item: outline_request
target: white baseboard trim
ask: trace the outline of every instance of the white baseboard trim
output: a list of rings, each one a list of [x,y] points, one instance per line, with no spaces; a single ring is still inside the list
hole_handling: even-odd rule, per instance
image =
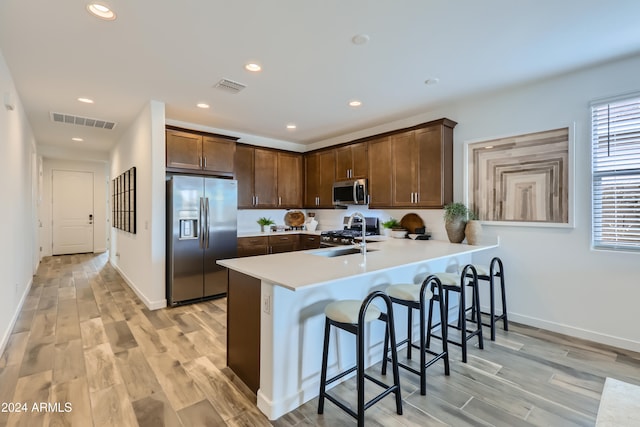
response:
[[[7,345],[12,332],[14,328],[23,306],[27,296],[32,286],[33,282],[33,277],[31,277],[26,286],[20,299],[15,311],[9,324],[7,328],[3,334],[2,339],[0,342],[0,355],[4,354]]]
[[[508,312],[508,316],[509,320],[530,326],[537,327],[550,331],[607,345],[637,352],[640,352],[640,342],[631,340],[624,338],[605,334],[576,327],[564,324],[545,320],[529,316],[522,315],[515,313]]]
[[[127,284],[136,294],[149,310],[155,310],[167,307],[167,300],[165,299],[154,301],[149,300],[135,285],[119,267],[110,260],[109,262],[116,271],[120,274],[123,279]]]

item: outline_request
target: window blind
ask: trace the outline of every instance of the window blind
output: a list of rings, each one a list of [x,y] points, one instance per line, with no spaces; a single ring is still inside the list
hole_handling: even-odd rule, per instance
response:
[[[640,97],[592,106],[592,188],[593,192],[592,231],[593,247],[598,248],[620,250],[631,250],[640,251]]]

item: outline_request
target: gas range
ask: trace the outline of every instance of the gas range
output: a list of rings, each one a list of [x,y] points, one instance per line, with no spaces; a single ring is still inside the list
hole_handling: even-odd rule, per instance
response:
[[[345,224],[345,228],[341,230],[321,231],[321,245],[324,247],[334,246],[349,245],[353,243],[355,239],[362,236],[362,222],[354,222],[351,228],[347,228]],[[379,235],[378,228],[379,230],[378,218],[370,217],[366,217],[366,223],[365,236]],[[345,217],[344,223],[348,223],[348,217]]]

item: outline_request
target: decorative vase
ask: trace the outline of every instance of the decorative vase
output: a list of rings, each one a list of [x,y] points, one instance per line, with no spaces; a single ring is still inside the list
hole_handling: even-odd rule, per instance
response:
[[[465,236],[465,230],[466,222],[461,218],[456,218],[456,219],[445,221],[445,228],[449,239],[451,243],[460,243],[464,240]]]
[[[466,237],[468,245],[476,245],[479,243],[482,233],[482,227],[480,221],[476,220],[471,220],[466,223],[465,232]]]
[[[260,228],[261,232],[265,232],[265,227],[264,225],[260,225]]]
[[[389,237],[391,233],[391,229],[389,228],[383,228],[383,235]]]

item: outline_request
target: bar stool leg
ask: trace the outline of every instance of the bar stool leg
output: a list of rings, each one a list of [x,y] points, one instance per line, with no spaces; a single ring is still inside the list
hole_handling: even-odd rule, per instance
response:
[[[364,427],[365,398],[364,393],[364,369],[364,325],[359,325],[357,335],[357,423],[358,427]]]
[[[449,355],[448,346],[448,327],[441,327],[441,335],[443,350],[444,353],[446,353],[446,357],[444,357],[445,375],[450,375]],[[443,297],[441,288],[438,295],[439,302],[440,318],[441,325],[447,325],[448,319],[447,304]]]
[[[412,342],[412,314],[413,310],[411,307],[407,307],[408,315],[407,314],[408,328],[408,336],[407,355],[407,359],[411,360]]]
[[[325,321],[325,331],[324,336],[323,355],[321,371],[321,380],[319,397],[318,410],[318,414],[323,414],[325,396],[327,371],[328,357],[328,350],[330,338],[330,328],[331,326],[328,317]]]
[[[503,327],[505,331],[508,331],[508,321],[506,304],[505,281],[505,277],[503,265],[501,258],[495,257],[492,261],[490,267],[490,272],[492,280],[494,276],[494,266],[496,262],[498,264],[500,281],[501,287],[502,315],[501,315],[503,322]]]
[[[494,275],[491,275],[489,279],[490,295],[490,324],[491,340],[495,342],[496,334],[496,328],[495,305],[495,298],[494,279]]]

